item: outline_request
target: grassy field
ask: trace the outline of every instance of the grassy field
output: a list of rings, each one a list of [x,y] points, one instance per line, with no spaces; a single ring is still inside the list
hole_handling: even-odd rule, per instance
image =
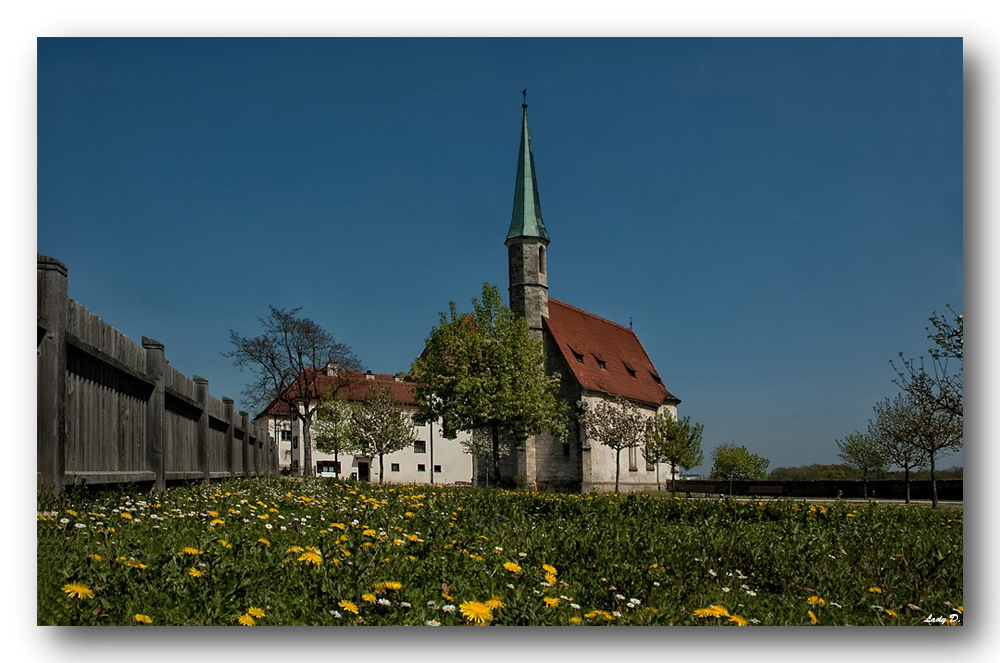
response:
[[[927,508],[841,502],[692,500],[655,495],[574,495],[491,489],[359,484],[326,479],[266,478],[171,489],[165,493],[77,492],[38,496],[37,565],[37,620],[39,624],[178,625],[476,625],[889,625],[961,623],[963,587],[962,507]]]

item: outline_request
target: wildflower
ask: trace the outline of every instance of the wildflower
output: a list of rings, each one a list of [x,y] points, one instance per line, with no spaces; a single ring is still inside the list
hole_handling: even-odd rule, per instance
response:
[[[216,518],[214,519],[209,522],[210,526],[215,526],[224,524],[224,521],[220,519]]]
[[[255,618],[259,619],[265,617],[265,613],[263,609],[255,607],[252,607],[247,610],[247,614],[248,614]]]
[[[298,557],[298,561],[314,565],[322,565],[322,558],[319,552],[309,550],[304,552]]]
[[[810,617],[811,624],[815,625],[819,622],[815,614],[810,610],[808,612],[809,619]]]
[[[93,592],[85,585],[81,583],[70,583],[63,586],[62,589],[69,597],[82,599],[87,598],[93,598]]]
[[[202,554],[205,551],[192,547],[185,547],[182,552],[185,554],[198,555]]]
[[[893,610],[889,609],[886,609],[885,612],[889,615],[893,617],[898,617],[898,613]]]
[[[485,602],[485,605],[492,610],[496,610],[502,608],[504,605],[502,600],[499,596],[493,595],[489,600]]]
[[[374,594],[368,593],[364,593],[366,594],[362,594],[361,599],[369,603],[374,603],[376,602],[376,598]]]
[[[285,553],[291,553],[295,552],[298,553],[305,552],[303,548],[297,545],[294,545],[287,549]]]
[[[94,561],[101,561],[102,557],[98,554],[93,554],[89,556],[90,559]]]
[[[442,624],[436,620],[430,620],[425,622],[426,627],[427,626],[439,626]]]
[[[453,604],[448,604],[444,606],[443,605],[442,610],[446,612],[451,613],[455,612],[456,608]]]
[[[747,620],[741,616],[735,615],[730,615],[729,622],[735,623],[738,626],[744,626],[747,624]]]
[[[522,567],[516,563],[512,562],[506,562],[503,564],[503,568],[513,573],[521,573]]]
[[[132,514],[127,512],[123,512],[120,514],[120,518],[128,520],[133,518]]]
[[[873,593],[882,594],[883,590],[879,587],[875,586],[868,588],[868,591]]]
[[[469,621],[478,624],[484,624],[492,620],[493,617],[491,608],[483,602],[475,601],[466,601],[459,606],[460,613]]]
[[[338,606],[351,613],[358,614],[359,612],[357,605],[353,602],[349,600],[343,600],[338,602]]]
[[[381,606],[389,606],[391,605],[391,601],[385,598],[381,598],[377,599],[377,604]]]
[[[397,591],[402,589],[402,583],[397,581],[386,581],[381,584],[384,589],[390,591]]]
[[[727,609],[721,605],[713,605],[707,608],[697,609],[694,612],[695,616],[702,617],[729,617],[730,615]]]
[[[827,602],[818,596],[814,595],[807,599],[808,604],[813,605],[823,605]]]
[[[732,590],[728,587],[722,587],[721,590],[725,593],[727,593],[731,591]]]
[[[580,624],[582,623],[582,619],[578,616],[574,616],[569,619],[569,622],[573,624]]]
[[[265,538],[260,538],[259,537],[258,542],[266,546],[266,547],[270,547],[271,544],[269,540]]]
[[[334,617],[338,619],[340,619],[342,615],[339,611],[333,610],[332,610],[327,611]]]
[[[192,577],[198,578],[203,576],[203,573],[199,570],[193,567],[192,567],[190,568],[189,569],[188,574]]]
[[[135,621],[141,624],[145,624],[147,625],[152,624],[152,619],[148,616],[144,614],[135,614],[134,617]]]
[[[558,570],[554,567],[548,564],[543,564],[542,569],[548,574],[556,575]]]
[[[560,604],[560,599],[553,597],[543,597],[543,601],[545,602],[547,608],[555,608]]]
[[[251,615],[247,614],[242,614],[238,619],[239,624],[245,626],[252,626],[256,624],[255,619]]]

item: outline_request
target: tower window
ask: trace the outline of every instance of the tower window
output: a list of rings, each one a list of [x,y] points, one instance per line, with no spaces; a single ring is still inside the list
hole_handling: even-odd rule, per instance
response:
[[[546,270],[546,261],[545,246],[539,246],[539,251],[538,255],[539,263],[539,268],[540,274],[545,274]]]

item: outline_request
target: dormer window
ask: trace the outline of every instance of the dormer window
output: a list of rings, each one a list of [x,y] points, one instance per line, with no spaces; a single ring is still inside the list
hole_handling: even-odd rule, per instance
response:
[[[583,364],[584,362],[584,355],[577,352],[571,348],[570,349],[574,357],[577,362]]]
[[[657,384],[661,384],[662,386],[662,381],[660,377],[656,374],[650,371],[650,374],[653,379]]]
[[[628,374],[633,378],[637,378],[637,374],[635,370],[630,367],[627,363],[623,362],[623,364]]]
[[[604,361],[596,355],[593,355],[600,369],[607,370],[607,366],[605,361]]]

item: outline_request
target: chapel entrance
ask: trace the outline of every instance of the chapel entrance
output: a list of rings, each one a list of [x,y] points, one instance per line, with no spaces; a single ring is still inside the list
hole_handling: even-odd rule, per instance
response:
[[[358,461],[358,480],[364,482],[370,482],[370,463],[366,461]]]

